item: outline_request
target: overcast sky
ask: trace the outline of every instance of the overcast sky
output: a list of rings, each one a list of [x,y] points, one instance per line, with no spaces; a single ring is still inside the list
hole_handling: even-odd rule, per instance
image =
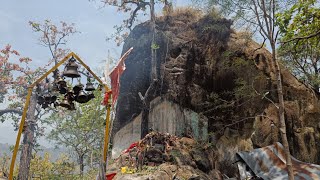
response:
[[[43,65],[47,62],[50,57],[49,49],[38,44],[39,34],[33,32],[28,24],[29,21],[42,22],[47,19],[55,23],[62,21],[69,23],[74,23],[77,30],[81,32],[70,37],[66,47],[77,53],[93,70],[102,65],[101,62],[106,59],[109,49],[111,57],[119,58],[122,49],[113,42],[106,42],[106,37],[114,32],[114,25],[120,24],[125,17],[123,14],[119,13],[115,7],[103,7],[99,0],[95,2],[90,2],[87,0],[28,0],[24,1],[18,0],[2,0],[0,8],[0,49],[9,44],[23,56],[29,57],[33,59],[33,64],[35,67]],[[0,123],[0,143],[7,143],[14,144],[16,136],[16,132],[14,132],[10,122]],[[190,0],[173,0],[174,7],[183,6],[190,4]],[[5,104],[0,104],[0,108],[4,108]],[[47,144],[42,141],[44,145],[49,145]]]

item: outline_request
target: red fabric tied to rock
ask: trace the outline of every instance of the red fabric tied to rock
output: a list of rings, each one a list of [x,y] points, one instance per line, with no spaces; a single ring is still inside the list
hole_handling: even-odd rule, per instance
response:
[[[110,98],[111,91],[107,92],[105,92],[104,98],[102,104],[102,105],[106,105],[105,106],[108,104],[109,96]]]
[[[118,63],[115,67],[111,72],[109,75],[109,76],[111,80],[112,99],[112,105],[114,105],[118,97],[120,89],[120,77],[126,68],[124,61],[128,56],[132,50],[134,48],[130,48],[120,59]]]
[[[113,180],[113,179],[116,175],[116,173],[110,173],[112,174],[107,174],[106,176],[106,180]]]
[[[118,97],[120,88],[120,77],[122,73],[123,73],[125,69],[125,65],[123,59],[122,62],[121,60],[116,68],[115,66],[115,69],[111,72],[109,76],[111,80],[111,86],[113,98],[112,100],[112,104],[114,105]]]
[[[130,151],[130,150],[138,145],[138,142],[134,142],[136,143],[132,143],[129,147],[124,153],[126,153]]]

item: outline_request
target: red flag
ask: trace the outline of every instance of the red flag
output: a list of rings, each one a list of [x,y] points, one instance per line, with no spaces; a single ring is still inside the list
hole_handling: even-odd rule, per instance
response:
[[[108,105],[109,98],[111,93],[113,92],[109,91],[107,92],[105,92],[104,99],[102,103],[102,105]]]
[[[114,105],[118,97],[120,88],[120,77],[126,68],[125,65],[124,61],[128,56],[132,50],[133,49],[132,47],[119,59],[118,63],[115,67],[111,72],[109,75],[109,76],[111,80],[112,99],[112,104]]]

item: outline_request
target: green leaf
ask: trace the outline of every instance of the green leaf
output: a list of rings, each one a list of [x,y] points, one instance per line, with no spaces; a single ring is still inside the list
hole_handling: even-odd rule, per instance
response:
[[[151,49],[155,50],[160,48],[161,47],[157,44],[156,43],[152,43],[151,48]]]

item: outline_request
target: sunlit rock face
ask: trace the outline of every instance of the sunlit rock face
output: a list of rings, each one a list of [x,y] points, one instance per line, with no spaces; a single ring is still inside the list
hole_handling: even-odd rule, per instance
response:
[[[155,97],[151,104],[149,118],[149,126],[156,130],[182,136],[193,136],[199,139],[206,139],[222,148],[229,148],[238,151],[265,146],[277,141],[281,141],[277,108],[278,97],[276,90],[276,80],[270,53],[260,45],[252,41],[247,33],[241,33],[231,29],[232,21],[212,16],[201,16],[193,11],[176,13],[171,16],[158,18],[155,37],[158,48],[156,55],[158,74],[160,84]],[[142,102],[139,97],[138,92],[144,95],[150,84],[151,58],[151,45],[152,35],[150,23],[146,22],[135,27],[124,44],[123,53],[132,46],[134,49],[126,61],[127,68],[120,80],[121,86],[116,112],[113,133],[116,147],[117,140],[131,137],[135,140],[139,140],[140,126],[136,121],[139,117],[142,107]],[[287,70],[282,68],[283,87],[288,138],[292,154],[300,160],[320,164],[320,123],[320,109],[318,97],[314,90],[301,83]],[[119,149],[125,149],[131,141],[118,146]],[[128,127],[133,127],[129,132]]]

